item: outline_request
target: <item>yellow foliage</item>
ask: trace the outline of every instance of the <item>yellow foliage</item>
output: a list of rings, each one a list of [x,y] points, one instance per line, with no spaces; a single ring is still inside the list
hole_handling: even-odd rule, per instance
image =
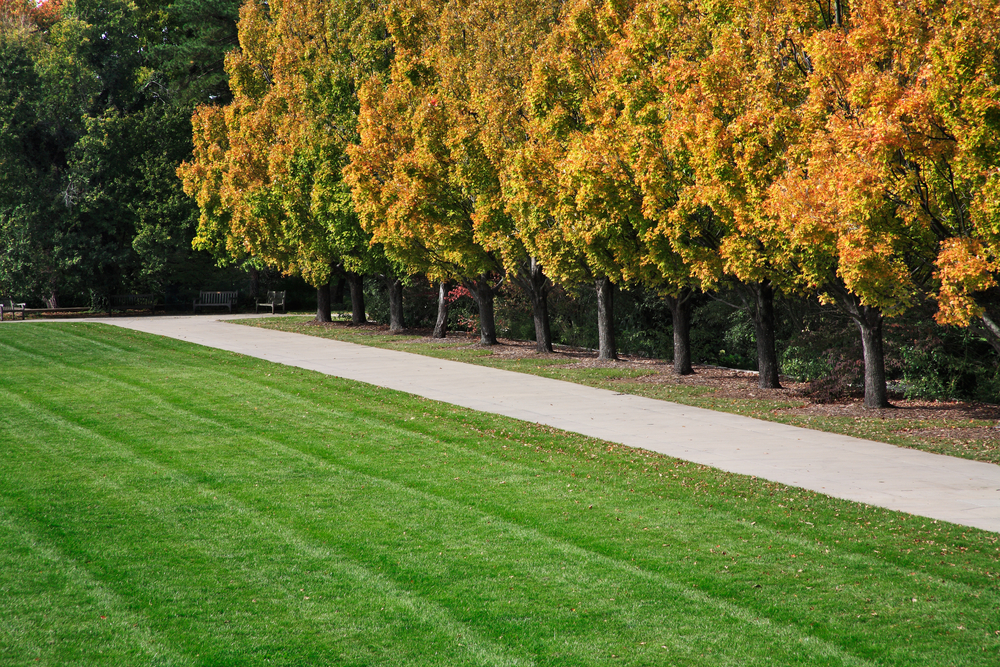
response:
[[[938,323],[967,326],[973,318],[979,316],[983,310],[976,302],[974,296],[975,292],[982,292],[997,285],[995,274],[999,268],[994,258],[988,256],[982,243],[974,239],[966,238],[953,238],[942,242],[940,251],[935,263],[937,271],[934,276],[942,283],[937,298],[939,310],[935,317]]]

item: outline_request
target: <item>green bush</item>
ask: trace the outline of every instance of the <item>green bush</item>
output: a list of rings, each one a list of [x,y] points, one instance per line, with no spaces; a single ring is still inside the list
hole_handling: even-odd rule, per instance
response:
[[[403,299],[404,324],[408,328],[433,328],[437,315],[437,286],[430,284],[424,277],[414,276],[404,282]],[[389,306],[388,291],[384,278],[368,276],[364,281],[366,313],[371,321],[383,324],[389,324]],[[349,308],[349,290],[344,296]]]
[[[926,335],[915,338],[910,344],[901,347],[903,362],[903,383],[906,396],[910,398],[949,399],[961,399],[995,403],[1000,399],[1000,373],[997,366],[994,352],[985,339],[972,329],[958,329],[934,325],[926,328]]]
[[[831,375],[833,368],[827,355],[817,355],[815,351],[803,346],[795,345],[789,345],[780,356],[781,373],[800,382],[812,382]]]
[[[696,363],[715,365],[731,368],[752,370],[757,368],[756,346],[752,321],[746,313],[721,300],[710,299],[694,307],[691,320],[691,338],[692,360]]]

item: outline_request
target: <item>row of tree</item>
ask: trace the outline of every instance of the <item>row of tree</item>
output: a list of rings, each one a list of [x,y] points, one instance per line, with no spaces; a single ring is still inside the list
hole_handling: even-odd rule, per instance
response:
[[[754,322],[761,385],[777,386],[773,295],[811,295],[841,308],[857,323],[864,349],[866,405],[886,405],[881,324],[928,299],[937,301],[939,323],[979,327],[1000,351],[1000,330],[989,313],[998,300],[1000,212],[1000,7],[986,0],[823,0],[805,4],[790,0],[481,0],[251,0],[238,9],[238,1],[0,0],[0,288],[58,301],[61,293],[85,289],[154,289],[193,258],[190,241],[222,263],[281,269],[318,287],[320,314],[329,315],[329,281],[349,280],[356,321],[365,318],[360,275],[382,275],[388,283],[393,327],[402,327],[401,282],[413,274],[464,285],[477,302],[483,343],[495,342],[492,299],[503,280],[522,286],[532,305],[539,350],[551,350],[546,300],[553,283],[596,286],[601,357],[616,356],[612,301],[616,287],[639,285],[661,294],[672,311],[676,371],[690,372],[688,325],[692,295],[702,292],[736,293]]]
[[[615,285],[643,284],[659,291],[672,307],[677,372],[690,372],[686,306],[693,292],[736,287],[755,323],[761,386],[778,386],[773,317],[774,292],[807,293],[843,308],[857,324],[864,348],[866,406],[887,406],[881,324],[923,298],[937,299],[939,322],[966,325],[976,319],[1000,347],[1000,330],[988,314],[1000,257],[1000,5],[982,0],[738,0],[722,3],[705,0],[284,0],[261,3],[249,0],[240,12],[240,48],[226,59],[235,99],[226,106],[201,106],[195,116],[195,157],[178,171],[202,212],[196,244],[228,257],[257,257],[323,286],[335,271],[383,273],[392,282],[414,273],[465,284],[478,303],[483,344],[496,342],[491,303],[499,279],[517,281],[532,296],[539,350],[552,349],[545,306],[551,279],[567,285],[593,280],[599,298],[600,358],[616,356],[611,308]]]

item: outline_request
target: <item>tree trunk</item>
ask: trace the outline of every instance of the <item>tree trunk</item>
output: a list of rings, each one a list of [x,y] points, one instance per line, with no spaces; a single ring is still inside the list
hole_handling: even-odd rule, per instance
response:
[[[387,274],[386,280],[388,291],[389,300],[390,322],[389,327],[390,333],[397,333],[402,332],[405,328],[404,324],[403,305],[403,282],[398,278]]]
[[[833,7],[833,22],[836,27],[842,28],[846,17],[846,13],[841,0],[834,0]]]
[[[753,313],[758,361],[759,381],[759,388],[780,388],[777,357],[775,343],[774,320],[774,292],[769,282],[765,281],[751,287],[755,297]]]
[[[673,368],[675,373],[679,375],[693,374],[691,359],[690,336],[690,293],[686,290],[676,297],[666,297],[666,301],[671,311],[673,334]]]
[[[883,317],[879,309],[862,306],[862,318],[857,320],[862,339],[864,360],[864,403],[866,408],[881,408],[890,407],[887,394],[887,386],[885,374],[882,327]]]
[[[363,287],[363,276],[353,272],[348,272],[346,277],[350,289],[352,312],[352,324],[358,325],[367,323]]]
[[[438,309],[437,318],[432,336],[434,338],[440,338],[442,339],[446,337],[447,327],[448,307],[447,296],[448,290],[446,281],[441,281],[438,287]]]
[[[603,277],[595,280],[595,286],[597,294],[598,310],[599,360],[617,360],[614,319],[613,298],[614,287],[609,278]]]
[[[986,339],[998,354],[1000,354],[1000,326],[991,318],[989,314],[984,311],[980,317],[981,326],[986,335]]]
[[[49,296],[44,299],[46,308],[59,308],[58,299],[58,290],[54,287],[50,289]]]
[[[862,305],[857,297],[843,288],[836,291],[845,310],[858,326],[862,340],[864,368],[864,406],[871,409],[892,407],[888,400],[888,396],[885,370],[882,326],[883,316],[880,309]]]
[[[494,314],[494,291],[489,281],[488,276],[484,275],[475,281],[470,283],[466,286],[472,294],[479,310],[480,328],[481,333],[480,344],[486,346],[491,346],[497,344]]]
[[[331,291],[329,282],[317,288],[317,306],[316,321],[323,323],[332,321],[331,312],[331,301],[330,297]]]
[[[532,306],[536,341],[536,353],[549,353],[553,352],[551,331],[549,318],[547,297],[551,287],[551,283],[545,275],[541,266],[533,256],[529,264],[529,272],[527,279]]]
[[[252,266],[248,268],[249,280],[249,296],[256,302],[260,293],[260,279],[259,270]]]

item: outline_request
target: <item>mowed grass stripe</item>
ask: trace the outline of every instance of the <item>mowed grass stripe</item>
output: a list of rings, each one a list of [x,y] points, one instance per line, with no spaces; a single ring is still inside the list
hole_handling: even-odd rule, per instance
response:
[[[90,488],[79,489],[81,497],[93,498],[104,513],[115,513],[109,505],[119,504],[118,511],[129,512],[134,522],[140,512],[162,542],[183,542],[184,552],[167,565],[177,566],[196,559],[204,568],[214,566],[212,579],[238,585],[245,603],[258,603],[254,611],[267,615],[267,604],[296,607],[296,623],[307,625],[318,620],[315,613],[323,609],[303,602],[315,598],[322,601],[323,595],[301,595],[303,585],[311,591],[343,588],[360,608],[352,610],[346,618],[346,634],[377,606],[418,632],[432,647],[436,641],[446,643],[456,636],[466,637],[463,653],[474,653],[474,661],[451,655],[462,664],[503,665],[527,664],[507,654],[503,647],[477,638],[472,630],[456,622],[446,610],[401,590],[383,575],[347,560],[310,538],[308,528],[298,529],[248,506],[219,489],[195,482],[197,475],[136,455],[129,446],[87,431],[71,444],[79,446],[75,459],[74,472],[90,482]],[[304,556],[313,564],[303,572],[316,575],[289,583],[284,558],[288,555]],[[163,591],[162,598],[176,603],[194,582],[171,582],[171,589]],[[38,415],[58,430],[82,430],[54,415]],[[120,501],[135,487],[145,487],[147,492],[133,504],[132,496],[124,504]],[[130,474],[109,478],[100,472],[113,466]],[[223,525],[215,520],[217,513],[239,518]],[[116,540],[127,545],[134,537],[115,535]],[[158,483],[171,492],[156,495],[154,488]],[[383,629],[390,635],[399,633],[389,624]],[[142,585],[145,590],[153,590],[157,581]],[[192,625],[183,630],[193,633],[202,629]],[[134,573],[118,573],[119,577],[135,578]],[[379,659],[377,655],[366,655],[364,661]],[[363,634],[363,627],[353,629],[353,634]],[[23,406],[38,413],[40,406]],[[264,470],[259,477],[265,479],[268,471]]]
[[[498,460],[496,456],[486,455],[476,451],[439,440],[430,435],[425,444],[429,443],[446,448],[451,452],[469,457],[452,466],[458,471],[474,468],[481,462],[494,463]],[[781,531],[777,531],[764,526],[753,528],[755,534],[765,533],[768,539],[784,540],[788,543],[783,546],[793,551],[797,548],[815,548],[815,539],[806,540],[796,533],[782,535]],[[501,484],[511,481],[532,482],[531,478],[534,476],[535,468],[505,462],[501,465],[509,466],[507,471],[503,474]],[[408,438],[408,448],[412,450],[415,443],[412,439],[425,436],[424,432],[402,427],[408,423],[405,419],[401,421],[397,418],[394,425],[387,426],[383,424],[383,430],[387,430],[395,438],[402,436]],[[281,392],[271,386],[270,390],[278,392],[286,401],[298,405],[307,413],[312,410],[315,415],[317,410],[324,410],[328,409],[317,401],[300,398],[300,396]],[[865,551],[862,544],[854,542],[838,549],[838,558],[852,558],[852,549],[858,550],[853,557],[866,561],[871,555],[870,550]],[[206,419],[213,426],[222,424],[222,422],[214,420],[208,415],[214,414],[210,411],[202,410],[197,416],[202,419]],[[900,571],[909,571],[912,567],[912,563],[903,563],[898,566]],[[336,448],[332,454],[329,450],[322,453],[326,460],[336,456]],[[281,434],[288,432],[286,426],[280,426],[275,432]],[[349,458],[345,460],[338,460],[340,465],[345,465],[356,459]],[[372,420],[354,420],[369,425],[377,423]],[[944,581],[947,586],[961,585],[961,582]],[[450,481],[446,481],[447,485],[443,491],[447,493],[453,485]],[[399,470],[405,474],[411,470],[404,465]],[[341,417],[348,413],[334,411],[337,417]],[[238,414],[233,417],[237,422],[243,416]],[[139,404],[153,403],[153,401],[142,400]],[[419,482],[423,480],[423,476],[418,475],[415,479]],[[701,518],[700,515],[693,523],[697,526]],[[146,389],[155,388],[156,384],[149,384]],[[470,411],[454,411],[470,414],[475,414]],[[268,438],[265,442],[272,443],[277,442]],[[665,458],[654,455],[646,458]],[[515,517],[514,520],[520,520],[522,517]],[[151,414],[156,414],[156,410],[152,410]],[[463,424],[468,432],[468,425]],[[416,400],[426,402],[423,398]],[[586,484],[580,480],[578,484]],[[498,506],[502,511],[504,506]],[[133,387],[133,385],[126,385],[122,386]],[[394,440],[393,444],[400,444]],[[404,464],[409,461],[400,461]],[[360,450],[358,454],[364,454]],[[295,446],[293,442],[290,446]],[[507,449],[505,445],[502,449]],[[679,529],[679,525],[674,528]],[[609,482],[614,483],[613,479]],[[891,554],[887,555],[891,558]]]
[[[533,476],[534,469],[526,466],[518,466],[510,463],[510,473],[503,475],[504,483],[512,480],[530,483]],[[495,457],[486,456],[465,448],[452,446],[439,440],[433,440],[435,444],[448,448],[453,453],[457,453],[467,457],[480,459],[488,461],[495,460]],[[813,544],[797,539],[795,535],[780,537],[780,533],[765,528],[753,530],[758,533],[764,532],[769,533],[771,538],[790,540],[794,542],[791,546],[795,548],[813,548]],[[150,410],[148,417],[155,418],[160,408],[173,408],[168,404],[159,402],[159,397],[149,396],[138,401],[139,406],[151,405],[154,409]],[[211,419],[205,414],[197,414],[193,411],[183,410],[177,410],[179,416],[188,419],[204,420],[208,426],[221,426],[222,423]],[[309,410],[323,409],[318,403],[287,394],[283,396],[286,400],[297,404]],[[392,427],[387,427],[393,437],[399,437],[402,433],[411,438],[416,437],[424,437],[424,434]],[[455,466],[456,470],[464,470],[474,466],[474,464],[482,461],[465,460]],[[271,445],[279,445],[276,441],[250,434],[249,438]],[[295,448],[296,453],[301,451],[311,462],[315,462],[312,455]],[[326,453],[324,460],[329,459],[333,455]],[[345,461],[339,461],[339,465],[344,465]],[[130,388],[134,385],[123,385]],[[411,439],[410,446],[414,444]],[[365,423],[371,424],[370,420]],[[337,415],[342,416],[343,412]]]
[[[944,664],[989,664],[997,658],[990,630],[997,591],[986,575],[996,560],[984,552],[996,536],[939,526],[912,532],[914,519],[686,465],[539,428],[193,346],[76,325],[70,338],[47,332],[0,339],[35,355],[28,362],[4,348],[5,368],[20,363],[3,384],[14,395],[41,401],[68,422],[93,428],[144,458],[169,468],[226,506],[249,508],[304,542],[390,579],[402,589],[445,609],[468,628],[509,649],[507,655],[548,664],[604,664],[612,653],[638,664],[662,664],[666,655],[680,664],[764,663],[777,643],[784,663],[844,664],[853,652],[879,664],[920,664],[939,656]],[[900,548],[931,532],[949,545],[969,532],[954,569]],[[404,639],[391,638],[380,656],[412,655],[406,661],[443,664]],[[246,525],[225,524],[228,509],[199,518],[199,533],[246,531]],[[143,498],[154,505],[198,504],[184,495]],[[934,599],[920,603],[927,616],[901,604],[916,592]],[[267,420],[257,419],[248,403],[273,405]],[[303,546],[286,546],[281,558],[304,559]],[[658,631],[668,649],[652,653]],[[163,540],[165,549],[184,536],[175,532]],[[307,411],[314,422],[304,429],[297,423]],[[58,446],[61,429],[42,438]],[[102,346],[117,348],[112,359],[98,350]],[[280,605],[268,615],[281,626]],[[916,570],[916,576],[903,578],[899,568]],[[120,416],[96,415],[111,406]],[[784,644],[805,644],[798,654]],[[113,467],[130,469],[126,457]]]
[[[125,611],[128,603],[90,575],[89,571],[64,554],[55,551],[51,543],[35,534],[32,524],[11,517],[9,507],[0,504],[0,597],[4,598],[6,611],[0,634],[0,664],[18,664],[43,654],[42,648],[57,644],[109,646],[109,655],[118,656],[134,664],[163,665],[190,665],[185,656],[179,656],[146,626],[141,615]],[[80,612],[80,608],[120,610],[111,619]],[[77,650],[65,664],[74,664],[82,652]],[[22,585],[25,580],[34,582],[27,589]]]
[[[491,536],[494,545],[505,540],[517,540],[538,559],[523,566],[530,575],[519,577],[518,588],[530,590],[550,579],[560,586],[571,586],[575,598],[562,601],[565,606],[578,605],[581,613],[611,614],[609,610],[584,609],[582,604],[573,600],[608,600],[623,594],[599,585],[605,569],[618,570],[623,577],[638,577],[651,587],[647,594],[659,598],[655,604],[670,605],[677,614],[679,605],[686,605],[685,616],[697,617],[697,609],[712,606],[719,613],[733,617],[733,627],[727,633],[713,636],[713,643],[737,646],[747,642],[754,644],[768,640],[778,653],[778,638],[791,645],[801,641],[810,641],[796,629],[777,627],[750,617],[746,610],[715,600],[704,594],[686,589],[656,573],[645,572],[633,566],[563,543],[537,531],[503,523],[493,517],[456,504],[448,499],[423,493],[388,481],[345,470],[337,470],[353,488],[372,488],[374,492],[392,498],[409,495],[406,505],[393,501],[389,506],[377,508],[381,516],[371,518],[380,522],[393,520],[419,529],[430,535],[448,534],[449,544],[434,544],[434,548],[448,549],[456,553],[456,543],[461,545],[460,551],[492,556],[491,538],[481,539],[479,533],[485,530]],[[683,635],[696,632],[699,628],[673,628],[647,627],[642,629],[619,627],[615,633],[617,642],[626,634],[657,635],[657,641],[679,647],[690,643]],[[270,445],[283,451],[280,461],[287,461],[289,455],[311,466],[327,464],[313,456],[269,442],[258,436],[240,434],[255,445]],[[398,508],[415,505],[432,517],[460,517],[456,525],[420,525],[420,516],[399,516]],[[133,457],[130,447],[121,447],[116,453],[122,456],[123,463],[151,467],[154,474],[181,472]],[[425,578],[431,577],[439,567],[437,562],[418,562],[405,569],[410,572],[419,572]],[[494,603],[504,604],[498,590],[471,590],[463,592],[471,599],[481,599],[492,596]],[[176,421],[176,417],[193,417],[189,415],[170,415],[164,424],[156,424],[156,412],[142,417],[153,421],[153,432]],[[819,642],[820,651],[834,656],[841,652],[835,647]],[[459,578],[467,580],[483,564],[473,564],[466,572],[458,573]],[[205,471],[187,471],[176,477],[189,480],[203,475]],[[762,632],[748,632],[741,622],[766,626]],[[659,618],[651,602],[643,602],[647,613],[639,615]],[[218,501],[219,490],[200,489],[200,493]],[[112,445],[117,444],[98,436],[92,439],[94,444]],[[58,430],[79,428],[70,423],[56,423]],[[244,507],[228,503],[227,509],[245,513]],[[148,403],[143,396],[136,394],[132,400],[141,405]],[[237,471],[225,470],[223,478],[233,478]],[[272,472],[263,470],[257,479],[266,479]],[[254,525],[266,525],[268,521],[257,517]],[[278,535],[284,531],[271,525],[270,530]],[[479,618],[488,610],[478,609],[474,617]],[[286,535],[285,540],[295,542],[298,535],[292,538]],[[320,489],[309,488],[311,497]],[[578,646],[580,650],[593,650],[588,646]],[[321,485],[333,480],[320,479]],[[462,531],[463,526],[470,526],[472,530]],[[634,590],[624,595],[637,596]],[[484,528],[496,522],[494,529]],[[676,631],[681,631],[678,636],[669,636]],[[465,637],[473,633],[464,629]],[[301,542],[296,548],[306,548]],[[567,573],[565,563],[571,564]],[[850,660],[846,664],[860,664]],[[616,650],[613,645],[605,650]],[[361,556],[374,557],[375,553]],[[330,557],[328,550],[323,556]]]

